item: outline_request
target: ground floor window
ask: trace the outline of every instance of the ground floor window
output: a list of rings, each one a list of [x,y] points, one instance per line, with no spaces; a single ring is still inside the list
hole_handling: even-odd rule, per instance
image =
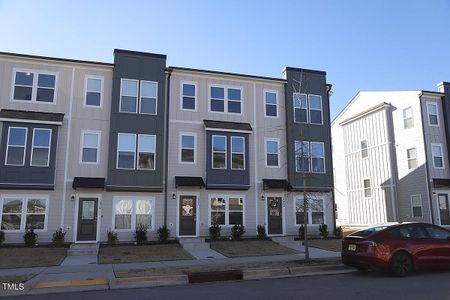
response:
[[[421,195],[411,195],[411,196],[412,216],[415,217],[421,218],[423,216],[422,211],[422,202]]]
[[[211,213],[210,220],[210,225],[215,224],[227,226],[228,225],[244,224],[243,215],[244,198],[237,196],[214,196],[210,198],[210,209]]]
[[[46,229],[46,221],[48,202],[48,198],[40,196],[6,196],[1,199],[1,230],[23,230],[27,229],[44,230]]]
[[[122,230],[126,231],[129,230],[133,231],[141,225],[147,226],[146,227],[151,230],[153,227],[153,198],[123,197],[115,197],[113,210],[114,214],[113,221],[113,228],[116,230]]]
[[[307,199],[307,212],[306,216],[308,224],[322,224],[325,222],[324,215],[324,199]],[[305,223],[304,202],[303,197],[299,197],[295,199],[296,225],[301,225]]]

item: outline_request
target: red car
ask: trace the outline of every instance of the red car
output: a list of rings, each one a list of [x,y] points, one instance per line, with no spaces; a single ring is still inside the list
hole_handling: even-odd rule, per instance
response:
[[[450,231],[441,227],[435,225],[423,223],[403,223],[403,224],[387,226],[378,226],[361,230],[344,237],[342,244],[342,251],[341,255],[343,264],[362,270],[386,270],[398,276],[405,276],[409,274],[414,270],[422,269],[441,268],[450,268]]]

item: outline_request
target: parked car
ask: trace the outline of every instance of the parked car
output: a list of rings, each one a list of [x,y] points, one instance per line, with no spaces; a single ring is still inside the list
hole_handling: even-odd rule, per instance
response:
[[[405,223],[396,225],[377,226],[361,230],[353,233],[345,237],[342,242],[342,251],[341,255],[343,264],[362,270],[379,270],[388,271],[398,276],[405,276],[416,270],[422,269],[443,268],[450,268],[450,231],[444,228],[435,225],[423,223]]]

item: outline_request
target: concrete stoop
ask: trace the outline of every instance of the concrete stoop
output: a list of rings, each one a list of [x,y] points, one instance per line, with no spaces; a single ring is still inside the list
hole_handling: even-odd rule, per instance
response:
[[[71,244],[70,248],[67,253],[68,256],[96,256],[98,255],[99,247],[99,243],[79,244],[73,243],[75,244]]]
[[[206,243],[204,238],[196,237],[191,238],[179,238],[179,242],[182,247],[194,257],[197,259],[207,259],[222,258],[226,258],[223,255],[211,249],[209,243]]]

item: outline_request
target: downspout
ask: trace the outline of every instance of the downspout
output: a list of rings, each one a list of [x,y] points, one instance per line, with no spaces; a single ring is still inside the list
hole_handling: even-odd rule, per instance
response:
[[[164,226],[167,227],[167,221],[168,215],[167,217],[168,199],[168,161],[169,131],[169,119],[170,97],[170,80],[172,69],[167,68],[166,71],[166,105],[165,118],[166,122],[165,127],[165,132],[164,136],[165,140],[165,152],[164,173],[165,171],[164,186]]]
[[[331,191],[332,201],[333,223],[333,232],[335,232],[336,228],[336,205],[335,201],[334,180],[334,168],[332,167],[330,168],[331,172],[331,183],[332,187]],[[331,166],[333,166],[333,158],[332,153],[333,149],[331,131],[331,119],[328,126],[328,130],[330,145],[329,149],[330,151],[329,157],[330,157]],[[330,94],[332,87],[331,83],[330,85],[327,85],[327,89],[328,107],[328,111],[330,111]]]

